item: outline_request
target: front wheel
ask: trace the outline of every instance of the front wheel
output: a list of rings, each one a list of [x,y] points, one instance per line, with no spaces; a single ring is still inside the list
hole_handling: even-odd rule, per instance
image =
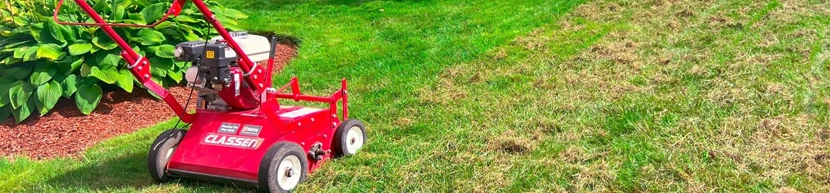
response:
[[[340,157],[352,155],[356,154],[363,146],[365,143],[367,138],[364,124],[361,121],[353,119],[348,119],[341,123],[335,132],[332,149],[333,149],[335,157]]]
[[[263,158],[260,164],[258,185],[261,192],[281,193],[290,191],[297,187],[300,182],[304,181],[307,177],[309,161],[301,146],[292,142],[279,142],[270,147]]]
[[[151,146],[148,156],[148,168],[152,178],[157,182],[166,182],[169,178],[166,169],[167,164],[176,149],[186,133],[186,130],[172,129],[163,132],[157,137]]]

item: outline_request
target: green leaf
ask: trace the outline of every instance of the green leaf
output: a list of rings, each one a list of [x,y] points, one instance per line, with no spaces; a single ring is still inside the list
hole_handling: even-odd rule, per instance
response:
[[[21,59],[17,59],[12,57],[8,57],[0,61],[0,64],[7,65],[12,65],[17,64],[23,60]]]
[[[13,43],[10,43],[3,46],[8,48],[17,47],[22,45],[26,46],[23,44],[28,44],[34,41],[32,40],[27,40],[23,41],[19,40],[13,40]]]
[[[1,107],[5,106],[10,103],[10,98],[9,91],[16,81],[11,79],[5,78],[0,78],[0,107]]]
[[[94,9],[97,13],[101,13],[106,11],[108,7],[107,5],[109,5],[107,2],[107,0],[98,0],[94,2],[93,7],[93,11]]]
[[[52,20],[48,20],[48,21],[44,23],[44,28],[49,31],[49,34],[56,40],[63,43],[67,42],[59,25]]]
[[[59,27],[63,35],[67,42],[73,42],[77,40],[77,38],[75,34],[75,29],[77,28],[68,27],[70,26],[59,25]]]
[[[167,70],[164,69],[160,67],[151,67],[150,71],[153,76],[156,77],[156,76],[161,78],[162,77],[166,77],[167,75]]]
[[[153,23],[155,22],[163,16],[167,8],[166,4],[164,3],[158,3],[147,6],[140,13],[143,17],[145,22],[148,23]]]
[[[142,49],[138,46],[135,46],[131,48],[133,49],[133,50],[140,55],[146,55],[143,50],[140,50]]]
[[[75,61],[76,62],[71,63],[71,68],[70,70],[66,72],[66,75],[72,74],[77,70],[80,68],[84,61],[84,60],[85,59],[81,58]]]
[[[175,64],[175,61],[172,59],[157,57],[153,57],[148,59],[153,68],[158,68],[164,70],[171,70]]]
[[[29,24],[30,23],[21,17],[15,17],[14,16],[13,21],[17,26],[25,26]]]
[[[135,31],[135,29],[125,28],[115,28],[114,31],[123,39],[127,41],[129,45],[130,40],[132,39],[134,34],[133,31]]]
[[[10,103],[11,105],[10,99],[11,101],[9,94],[7,93],[6,95],[0,96],[0,103],[5,104],[1,106],[4,106],[11,107]]]
[[[136,21],[131,23],[137,24],[144,25],[148,24],[144,21],[144,20],[142,15],[138,13],[127,13],[128,17],[130,20],[131,21]]]
[[[61,84],[63,92],[63,97],[69,97],[77,91],[77,76],[74,74],[69,74],[71,75],[67,76]]]
[[[125,18],[124,17],[126,13],[125,6],[121,5],[122,6],[117,6],[116,10],[115,8],[114,14],[111,19],[117,20],[121,20]]]
[[[87,115],[91,113],[98,105],[103,95],[103,92],[100,86],[96,85],[81,85],[78,89],[75,97],[75,101],[77,106],[81,112]]]
[[[60,46],[56,44],[44,44],[39,47],[37,51],[37,58],[43,58],[48,59],[51,61],[59,60],[65,56],[65,53],[61,51],[61,46]]]
[[[16,58],[24,58],[25,52],[26,54],[29,49],[29,47],[20,47],[16,48],[13,54],[13,57]]]
[[[63,57],[62,59],[54,61],[52,61],[53,63],[63,65],[59,67],[61,67],[61,71],[59,72],[64,72],[64,71],[69,69],[69,64],[70,64],[75,61],[76,61],[81,57]]]
[[[112,40],[112,39],[101,32],[102,33],[96,33],[96,36],[92,38],[92,43],[98,47],[105,50],[110,50],[115,48],[119,45]]]
[[[36,93],[38,101],[37,101],[36,105],[41,115],[45,115],[50,110],[54,107],[63,93],[61,85],[55,81],[50,81],[49,83],[41,85],[37,90]]]
[[[195,23],[199,23],[202,22],[194,18],[190,17],[186,15],[180,15],[173,18],[176,21],[180,22]]]
[[[35,40],[37,40],[39,43],[42,42],[41,34],[43,31],[43,24],[36,24],[34,25],[28,25],[29,31],[29,32]],[[50,37],[49,38],[49,39],[53,39],[50,34],[49,36],[48,33],[46,36]]]
[[[139,35],[138,39],[142,45],[155,45],[162,42],[166,40],[165,36],[160,32],[149,29],[141,29],[138,35]]]
[[[65,44],[65,39],[58,39],[54,37],[57,36],[52,34],[52,30],[58,30],[54,33],[61,34],[61,35],[56,35],[62,38],[62,34],[61,33],[59,29],[55,28],[52,27],[51,22],[47,22],[43,24],[42,28],[40,28],[39,33],[39,38],[37,38],[38,42],[44,44],[48,43],[61,44]]]
[[[188,25],[180,25],[178,26],[177,26],[179,30],[186,31],[193,31],[193,29]],[[200,31],[199,30],[200,34],[204,34],[204,33]]]
[[[156,54],[154,55],[164,58],[175,58],[174,54],[175,46],[169,45],[163,45],[159,46],[152,46],[147,48],[154,53]]]
[[[93,77],[88,77],[84,78],[81,78],[76,84],[76,88],[78,88],[83,85],[89,85],[89,86],[98,84],[101,81],[97,78]]]
[[[17,65],[13,67],[6,67],[4,70],[1,66],[0,69],[0,77],[9,78],[16,80],[21,80],[29,76],[32,71],[34,67],[34,65],[28,65],[24,64],[22,65]]]
[[[223,14],[226,9],[224,7],[220,6],[213,5],[208,8],[216,14]]]
[[[175,65],[179,67],[179,69],[185,69],[190,66],[187,65],[190,63],[186,62],[175,62]]]
[[[120,71],[119,69],[119,78],[117,82],[117,85],[122,88],[126,91],[130,93],[132,93],[132,91],[134,87],[134,77],[130,71],[125,69],[121,69]]]
[[[99,53],[96,55],[96,59],[97,65],[95,66],[100,66],[104,67],[109,66],[115,67],[118,66],[118,63],[120,59],[120,56],[115,54],[109,54]]]
[[[93,45],[88,43],[76,43],[69,46],[69,52],[71,56],[75,56],[80,55],[87,53],[91,50]]]
[[[87,28],[82,28],[83,30],[84,31],[88,33],[81,33],[83,39],[91,39],[96,33],[100,28],[96,27],[91,27]]]
[[[39,46],[31,46],[33,47],[29,47],[27,50],[23,55],[23,61],[33,61],[38,59],[37,57],[37,53],[39,49]]]
[[[167,73],[168,77],[169,77],[175,81],[176,83],[180,83],[182,81],[183,77],[183,75],[181,71],[179,70],[180,71],[173,70],[169,70]]]
[[[24,104],[28,98],[32,95],[34,88],[27,82],[21,81],[23,80],[18,80],[18,81],[14,83],[9,92],[10,100],[11,104],[14,109],[17,109],[24,105]]]
[[[53,78],[57,72],[57,68],[56,68],[49,63],[42,62],[36,66],[33,73],[31,74],[30,79],[30,83],[34,86],[36,87],[41,85],[47,82]]]
[[[200,37],[192,31],[187,31],[185,32],[180,32],[182,36],[184,36],[186,41],[195,41],[200,39]]]
[[[95,77],[104,82],[108,84],[114,84],[119,78],[120,74],[117,69],[113,66],[103,66],[105,67],[92,66],[90,72],[89,76]]]
[[[90,73],[92,66],[91,66],[87,64],[83,64],[81,67],[80,72],[82,73],[80,73],[82,77],[88,77]]]
[[[176,23],[170,21],[166,21],[164,22],[163,22],[156,26],[155,27],[154,29],[160,29],[171,28],[175,28],[177,26]]]
[[[195,9],[183,9],[181,13],[183,15],[191,15],[196,14],[197,10]]]
[[[2,123],[6,121],[12,114],[13,109],[9,106],[2,106],[4,107],[0,107],[0,123]]]
[[[64,75],[59,73],[57,74],[53,77],[51,81],[56,81],[54,82],[60,83],[64,82],[66,78],[66,75]]]
[[[226,17],[238,19],[244,19],[248,17],[249,16],[237,10],[233,9],[226,9],[224,12],[224,14]]]
[[[236,26],[240,24],[236,21],[236,20],[222,16],[217,14],[216,17],[216,19],[220,21],[223,25],[230,26]]]
[[[34,109],[35,105],[35,97],[30,97],[20,108],[13,110],[12,109],[12,114],[14,117],[17,123],[20,123],[31,115]]]

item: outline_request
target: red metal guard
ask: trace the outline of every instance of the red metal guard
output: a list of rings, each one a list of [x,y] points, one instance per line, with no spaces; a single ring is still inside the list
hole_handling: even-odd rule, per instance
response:
[[[275,95],[276,98],[285,99],[292,99],[296,101],[301,101],[320,102],[329,103],[332,116],[337,114],[337,102],[342,99],[342,120],[348,119],[348,103],[347,86],[346,79],[341,79],[341,88],[331,96],[327,98],[325,97],[318,97],[314,96],[302,95],[300,91],[298,80],[296,77],[293,77],[290,82],[279,89]],[[291,86],[292,94],[286,94],[281,92]]]

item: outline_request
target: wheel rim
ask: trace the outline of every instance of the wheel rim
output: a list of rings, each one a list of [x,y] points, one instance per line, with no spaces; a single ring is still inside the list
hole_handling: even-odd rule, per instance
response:
[[[277,177],[277,181],[280,187],[285,190],[290,190],[297,186],[300,180],[302,170],[302,166],[300,162],[299,158],[293,155],[289,155],[282,160],[278,166]]]
[[[345,142],[347,151],[351,154],[355,154],[362,146],[364,142],[364,137],[362,134],[362,130],[360,127],[354,126],[349,129],[349,130],[346,136],[346,140]]]
[[[175,146],[170,148],[169,148],[166,153],[165,156],[165,160],[169,160],[172,155],[174,151],[177,147]]]

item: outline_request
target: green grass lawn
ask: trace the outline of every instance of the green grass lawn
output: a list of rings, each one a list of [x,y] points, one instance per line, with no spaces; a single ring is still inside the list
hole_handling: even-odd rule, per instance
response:
[[[414,160],[424,156],[422,143],[429,138],[443,138],[445,135],[434,135],[439,127],[454,128],[446,122],[428,127],[394,125],[398,120],[405,117],[415,118],[417,111],[425,111],[435,108],[422,105],[415,91],[439,80],[437,75],[448,67],[480,58],[483,54],[539,27],[555,22],[560,16],[583,2],[579,1],[477,1],[222,1],[226,5],[243,10],[251,16],[240,24],[251,31],[271,31],[300,38],[302,42],[299,56],[276,78],[279,85],[295,74],[302,80],[304,89],[313,94],[328,95],[337,87],[341,78],[349,78],[351,97],[351,116],[368,123],[370,141],[363,156],[331,162],[328,168],[313,176],[330,176],[328,180],[316,179],[301,190],[312,191],[327,189],[337,192],[344,190],[380,190],[419,189],[450,190],[456,188],[438,179],[432,184],[411,184],[401,179],[413,176],[405,172],[416,168],[404,169]],[[0,190],[65,192],[70,191],[195,191],[220,192],[247,191],[247,189],[201,184],[176,183],[154,186],[146,173],[146,149],[157,134],[173,124],[162,125],[108,141],[89,150],[82,159],[58,159],[38,162],[22,159],[0,161],[1,178],[8,179],[0,184]]]
[[[370,141],[359,155],[330,162],[297,189],[302,192],[494,192],[562,191],[571,192],[664,192],[669,191],[710,192],[830,191],[830,161],[828,108],[830,104],[830,39],[830,2],[798,0],[762,1],[649,1],[619,0],[587,2],[557,1],[349,1],[225,2],[252,15],[240,24],[253,31],[272,31],[301,38],[300,56],[277,77],[281,82],[296,74],[311,93],[329,94],[343,77],[350,79],[351,116],[366,121]],[[108,140],[86,151],[84,158],[37,161],[22,159],[0,161],[0,191],[242,192],[251,190],[185,181],[154,185],[146,173],[145,153],[153,137],[173,123],[169,122],[139,132]]]

